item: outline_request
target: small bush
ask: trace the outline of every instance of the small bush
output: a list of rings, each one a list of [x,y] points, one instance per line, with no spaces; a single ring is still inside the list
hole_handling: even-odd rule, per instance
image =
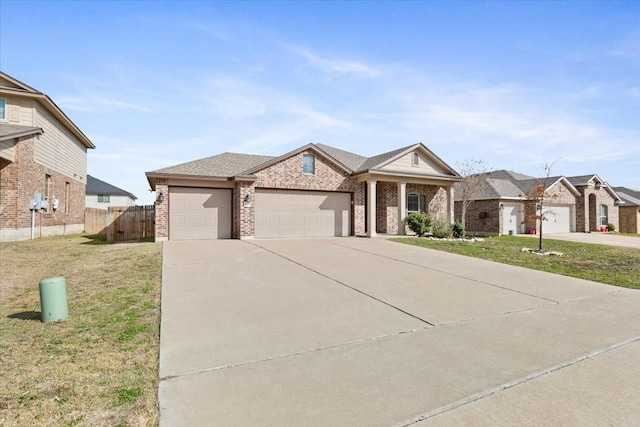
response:
[[[615,227],[614,224],[610,223],[608,223],[607,226],[609,232],[613,232],[615,231]]]
[[[454,237],[456,238],[460,238],[464,237],[465,231],[464,227],[461,222],[455,221],[453,225],[452,226],[452,232]]]
[[[432,233],[434,237],[439,238],[445,238],[451,236],[452,232],[452,227],[451,223],[444,219],[436,219],[432,221]]]
[[[424,236],[428,232],[432,222],[432,218],[427,214],[423,212],[415,212],[408,215],[405,219],[405,221],[410,230],[417,234],[419,236]]]

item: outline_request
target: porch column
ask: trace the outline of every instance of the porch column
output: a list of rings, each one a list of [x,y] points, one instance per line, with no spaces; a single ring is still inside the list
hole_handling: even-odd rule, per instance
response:
[[[447,204],[449,219],[449,223],[453,223],[455,219],[454,200],[454,190],[453,185],[449,185],[447,188]]]
[[[367,215],[368,227],[367,236],[372,237],[376,236],[376,208],[377,186],[377,181],[372,180],[367,182],[368,188],[368,198]]]
[[[397,235],[406,235],[404,216],[406,211],[406,182],[399,182],[397,191],[398,195],[398,230]]]

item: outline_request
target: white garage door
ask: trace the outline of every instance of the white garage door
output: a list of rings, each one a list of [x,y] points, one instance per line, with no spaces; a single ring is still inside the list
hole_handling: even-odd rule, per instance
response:
[[[169,187],[169,240],[196,240],[226,238],[231,238],[231,220],[232,216],[231,201],[231,189],[217,189],[182,187]]]
[[[568,205],[556,205],[550,204],[544,207],[546,219],[543,223],[543,233],[567,233],[572,231],[572,207]]]
[[[504,203],[503,208],[503,213],[502,234],[506,235],[513,234],[521,234],[524,227],[522,223],[523,219],[523,204],[516,204]]]
[[[348,236],[350,232],[350,217],[351,195],[347,193],[304,191],[256,189],[255,200],[255,237],[310,237],[333,236]]]

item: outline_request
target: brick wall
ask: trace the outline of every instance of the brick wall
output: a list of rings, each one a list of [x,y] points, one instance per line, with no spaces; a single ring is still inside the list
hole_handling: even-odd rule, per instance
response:
[[[252,181],[240,181],[235,184],[233,192],[233,229],[232,238],[238,238],[254,236],[255,224],[255,183]],[[249,196],[250,206],[244,206],[244,198],[248,195]]]
[[[3,159],[0,165],[0,204],[4,209],[1,220],[3,229],[25,229],[31,227],[31,212],[28,205],[36,192],[40,193],[44,199],[46,193],[45,184],[45,175],[50,175],[49,196],[49,210],[36,216],[36,224],[39,233],[39,227],[59,227],[59,231],[46,233],[48,235],[65,233],[67,225],[74,231],[81,230],[84,223],[85,193],[86,185],[84,176],[82,181],[67,176],[38,164],[34,162],[34,150],[38,136],[30,136],[19,139],[15,147],[14,162],[9,162]],[[58,199],[58,209],[53,210],[53,199]]]
[[[604,186],[596,186],[592,184],[578,187],[581,194],[576,201],[576,231],[588,232],[591,231],[598,231],[600,227],[600,205],[605,204],[608,208],[608,222],[613,224],[618,230],[619,226],[619,207],[615,205],[613,197],[609,193]]]
[[[476,233],[492,235],[500,233],[502,217],[499,207],[500,203],[500,199],[493,199],[489,200],[480,200],[471,202],[466,211],[465,226],[467,233],[472,234]],[[456,201],[454,205],[455,218],[461,218],[462,212],[462,201]]]
[[[376,233],[398,234],[398,194],[397,183],[393,182],[387,182],[377,181],[377,187],[376,210]]]
[[[162,192],[164,196],[163,202],[156,202],[155,217],[156,224],[155,225],[155,241],[163,241],[168,239],[169,235],[169,188],[166,179],[160,178],[156,178],[156,196]]]
[[[354,200],[353,207],[354,211],[353,213],[354,227],[354,231],[355,235],[363,235],[366,233],[365,228],[366,221],[365,214],[365,190],[367,183],[365,182],[360,182],[355,184],[355,188],[353,200]]]

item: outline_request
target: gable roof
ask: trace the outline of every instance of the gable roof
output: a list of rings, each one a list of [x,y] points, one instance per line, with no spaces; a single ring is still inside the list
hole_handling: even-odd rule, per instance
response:
[[[86,189],[85,194],[90,195],[104,194],[105,195],[123,195],[128,196],[134,200],[138,198],[131,193],[127,191],[114,186],[108,183],[93,177],[87,174],[87,178]]]
[[[640,206],[640,191],[633,190],[629,188],[625,187],[613,187],[612,189],[614,190],[624,204],[624,206]]]
[[[1,71],[0,72],[0,94],[26,97],[38,100],[41,104],[73,134],[86,148],[92,149],[96,147],[91,141],[71,120],[53,101],[49,96],[29,86]],[[9,83],[9,84],[4,83],[3,80]]]
[[[444,169],[451,173],[446,175],[440,175],[438,177],[459,178],[460,175],[421,143],[415,144],[368,158],[360,155],[323,144],[310,143],[280,156],[271,156],[230,153],[225,153],[148,172],[145,172],[152,189],[155,189],[155,178],[170,177],[185,177],[203,179],[230,180],[242,178],[249,179],[255,179],[254,174],[270,166],[304,151],[310,150],[314,151],[345,171],[350,174],[357,174],[376,171],[390,162],[407,153],[417,149],[422,151],[430,157]]]
[[[580,194],[579,192],[566,176],[556,176],[545,178],[537,178],[507,170],[498,170],[487,173],[484,180],[481,180],[473,198],[475,200],[488,199],[511,198],[524,199],[526,194],[534,189],[540,179],[546,180],[546,190],[552,187],[559,182],[564,184],[570,191],[576,195]],[[455,196],[456,200],[460,200],[459,196]]]

